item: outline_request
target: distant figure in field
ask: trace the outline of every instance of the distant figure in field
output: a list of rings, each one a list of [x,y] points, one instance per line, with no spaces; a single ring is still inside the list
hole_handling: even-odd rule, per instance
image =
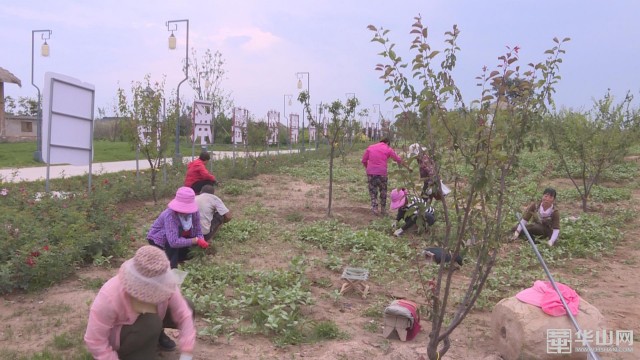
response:
[[[548,245],[552,247],[557,240],[560,232],[560,214],[558,208],[554,204],[556,197],[556,190],[552,188],[546,188],[543,192],[542,198],[540,202],[532,202],[527,208],[520,223],[514,229],[512,240],[514,240],[521,236],[522,227],[525,226],[530,235],[535,236],[540,236],[545,238],[549,238]]]
[[[216,179],[214,175],[209,173],[206,166],[207,163],[210,159],[210,154],[204,149],[200,154],[198,159],[193,160],[188,164],[184,182],[184,186],[192,188],[196,194],[199,194],[204,185],[215,185]]]
[[[445,252],[443,248],[437,247],[430,247],[423,250],[423,254],[428,262],[436,262],[434,263],[439,264],[444,260],[445,263],[450,263],[452,258],[451,253]],[[463,258],[459,255],[455,257],[454,262],[459,266],[463,266]]]
[[[388,178],[387,163],[389,158],[392,158],[395,162],[411,171],[412,170],[395,152],[389,145],[389,139],[385,137],[377,143],[369,146],[364,153],[361,161],[366,170],[368,181],[368,187],[371,200],[371,210],[374,215],[382,214],[386,215],[386,206]],[[378,190],[380,194],[380,211],[378,207]]]

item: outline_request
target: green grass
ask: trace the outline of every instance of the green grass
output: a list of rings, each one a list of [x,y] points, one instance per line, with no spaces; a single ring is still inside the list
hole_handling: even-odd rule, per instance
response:
[[[0,143],[0,168],[11,168],[26,167],[41,166],[41,163],[37,162],[33,159],[33,154],[36,150],[36,142],[21,142],[19,143]]]
[[[0,143],[0,168],[19,168],[45,166],[45,164],[38,162],[33,159],[33,154],[36,150],[36,142],[17,142],[15,143]],[[136,159],[136,153],[131,144],[127,142],[113,142],[101,140],[97,140],[93,142],[94,150],[94,163],[103,162],[134,160]],[[197,143],[194,148],[192,144],[183,140],[180,145],[180,151],[182,156],[198,155],[202,148]],[[234,146],[230,144],[215,144],[208,147],[209,151],[234,151]],[[168,158],[174,155],[175,148],[173,141],[169,146],[167,153]],[[271,146],[268,151],[275,153],[279,148],[275,146]],[[244,151],[243,146],[237,146],[236,151]],[[280,150],[287,150],[289,146],[280,146]]]

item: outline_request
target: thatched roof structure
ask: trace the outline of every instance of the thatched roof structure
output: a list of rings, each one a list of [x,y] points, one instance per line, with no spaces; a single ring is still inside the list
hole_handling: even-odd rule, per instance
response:
[[[19,84],[17,85],[21,86],[21,80],[18,78],[13,74],[7,70],[1,67],[0,68],[0,83],[6,83],[4,82]]]
[[[1,67],[0,68],[0,136],[6,136],[5,115],[4,88],[4,82],[18,84],[21,88],[21,80],[9,71]]]

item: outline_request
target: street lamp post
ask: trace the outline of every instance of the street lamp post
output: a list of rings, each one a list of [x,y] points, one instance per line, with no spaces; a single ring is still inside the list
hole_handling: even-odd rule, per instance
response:
[[[176,131],[174,163],[181,162],[180,145],[180,87],[184,82],[188,80],[189,60],[188,54],[189,50],[189,22],[188,18],[183,20],[171,20],[166,22],[167,30],[172,32],[169,38],[169,49],[174,50],[176,47],[176,39],[173,32],[177,31],[178,23],[182,22],[186,23],[186,35],[185,58],[185,62],[184,71],[185,77],[178,85],[177,89],[176,112]]]
[[[42,153],[42,120],[41,97],[40,90],[34,82],[34,51],[35,33],[42,33],[41,36],[44,42],[41,48],[41,55],[44,57],[48,57],[50,52],[49,46],[46,40],[50,39],[52,32],[51,30],[32,30],[32,43],[31,66],[31,83],[37,90],[37,133],[37,139],[36,150],[33,155],[34,160],[38,162],[43,162]]]
[[[380,119],[382,116],[380,106],[380,104],[373,104],[373,113],[375,114],[377,113],[378,114],[378,118],[376,124],[378,127],[380,123]],[[378,136],[377,135],[374,131],[374,129],[371,130],[373,140],[378,140]],[[377,107],[377,112],[376,110]]]
[[[291,132],[290,123],[289,125],[288,119],[286,115],[286,111],[287,99],[288,101],[288,105],[291,106],[292,104],[292,94],[284,94],[283,99],[283,117],[284,115],[285,124],[288,130],[289,134],[289,152],[291,153],[292,149]]]
[[[310,102],[310,76],[309,72],[297,72],[296,75],[298,78],[297,88],[302,90],[302,78],[306,73],[307,77],[307,102]],[[303,105],[302,128],[302,133],[301,131],[302,139],[302,143],[301,152],[305,151],[304,133],[305,123],[305,108]]]

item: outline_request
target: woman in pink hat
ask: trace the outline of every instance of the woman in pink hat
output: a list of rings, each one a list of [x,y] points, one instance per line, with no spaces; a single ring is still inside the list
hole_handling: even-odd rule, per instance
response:
[[[113,360],[121,359],[126,360],[157,359],[158,340],[166,327],[179,329],[180,360],[191,360],[196,337],[192,310],[178,288],[182,280],[170,267],[165,254],[156,247],[146,245],[137,250],[135,256],[122,264],[117,275],[113,277],[103,285],[92,304],[84,339],[86,346],[94,359]]]
[[[149,231],[147,237],[149,243],[164,250],[169,260],[172,269],[177,267],[178,263],[185,261],[189,258],[189,249],[193,246],[199,246],[206,249],[209,245],[204,239],[201,228],[200,217],[194,191],[188,187],[180,187],[177,191],[174,199],[169,202],[168,206],[154,222]]]
[[[418,219],[418,214],[422,212],[424,223],[429,226],[433,225],[435,222],[435,216],[434,209],[427,204],[425,200],[417,196],[409,195],[407,190],[403,188],[399,189],[396,188],[391,191],[391,210],[397,210],[396,220],[393,223],[393,228],[397,227],[397,222],[404,219],[405,223],[401,228],[395,230],[394,235],[398,237],[405,231],[415,225]]]

